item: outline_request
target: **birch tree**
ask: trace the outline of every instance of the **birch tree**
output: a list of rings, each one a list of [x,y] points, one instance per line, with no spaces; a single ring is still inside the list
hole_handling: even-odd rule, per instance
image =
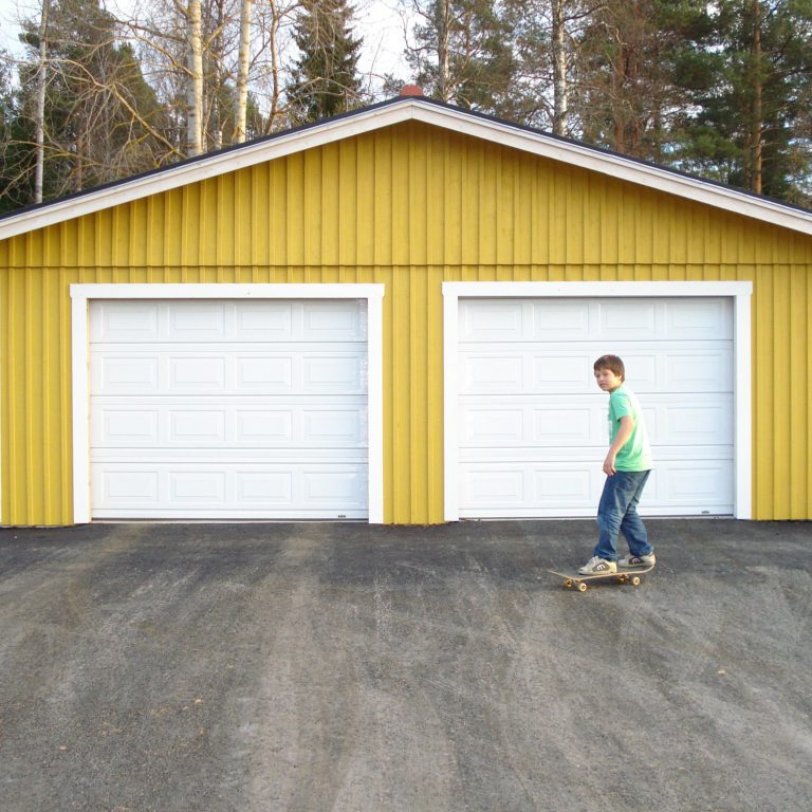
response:
[[[593,9],[586,0],[506,0],[506,13],[511,20],[517,64],[514,92],[517,100],[517,115],[528,123],[548,129],[561,136],[572,134],[574,124],[571,115],[572,84],[578,78],[575,69],[575,44]]]
[[[203,56],[202,33],[201,6],[200,0],[189,0],[186,12],[187,22],[188,72],[186,136],[187,154],[195,157],[203,152],[203,112],[204,108],[203,91]]]
[[[39,38],[38,59],[36,73],[37,99],[35,117],[36,163],[34,191],[34,203],[42,203],[45,151],[44,153],[45,140],[45,108],[47,77],[47,35],[50,0],[43,0],[38,34]]]
[[[253,4],[252,0],[242,0],[241,5],[240,28],[240,41],[239,60],[237,78],[237,101],[235,133],[234,140],[238,143],[245,142],[249,74],[250,64],[251,21]]]

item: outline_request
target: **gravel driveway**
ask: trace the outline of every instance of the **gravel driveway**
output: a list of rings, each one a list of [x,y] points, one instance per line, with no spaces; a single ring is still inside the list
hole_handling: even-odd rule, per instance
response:
[[[426,528],[331,524],[101,524],[60,530],[0,530],[0,799],[3,812],[35,810],[180,810],[262,812],[509,810],[760,810],[810,810],[812,791],[812,524],[659,519],[648,523],[660,565],[639,587],[604,584],[582,594],[566,590],[545,568],[584,562],[594,542],[593,522],[479,522]]]

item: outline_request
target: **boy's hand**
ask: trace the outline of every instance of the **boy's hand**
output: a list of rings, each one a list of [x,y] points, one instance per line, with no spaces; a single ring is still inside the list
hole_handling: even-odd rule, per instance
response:
[[[616,473],[615,464],[616,455],[614,452],[610,451],[607,455],[603,463],[603,469],[604,473],[608,476],[612,476]]]

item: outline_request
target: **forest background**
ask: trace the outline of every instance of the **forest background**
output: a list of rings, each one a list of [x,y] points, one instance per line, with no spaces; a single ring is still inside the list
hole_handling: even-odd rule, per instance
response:
[[[117,0],[30,0],[3,29],[8,46],[0,52],[0,214],[75,192],[393,97],[405,82],[416,82],[431,97],[812,209],[812,0],[386,0],[382,2],[338,0]],[[382,6],[397,15],[397,31],[380,23]]]

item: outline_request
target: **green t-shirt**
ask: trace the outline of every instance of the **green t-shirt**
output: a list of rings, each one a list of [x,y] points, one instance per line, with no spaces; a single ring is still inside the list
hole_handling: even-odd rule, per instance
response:
[[[615,467],[617,471],[632,472],[649,470],[654,466],[645,423],[640,405],[634,393],[623,384],[610,393],[609,408],[610,445],[614,440],[620,428],[620,419],[625,416],[631,416],[635,424],[631,436],[622,447],[616,456]]]

